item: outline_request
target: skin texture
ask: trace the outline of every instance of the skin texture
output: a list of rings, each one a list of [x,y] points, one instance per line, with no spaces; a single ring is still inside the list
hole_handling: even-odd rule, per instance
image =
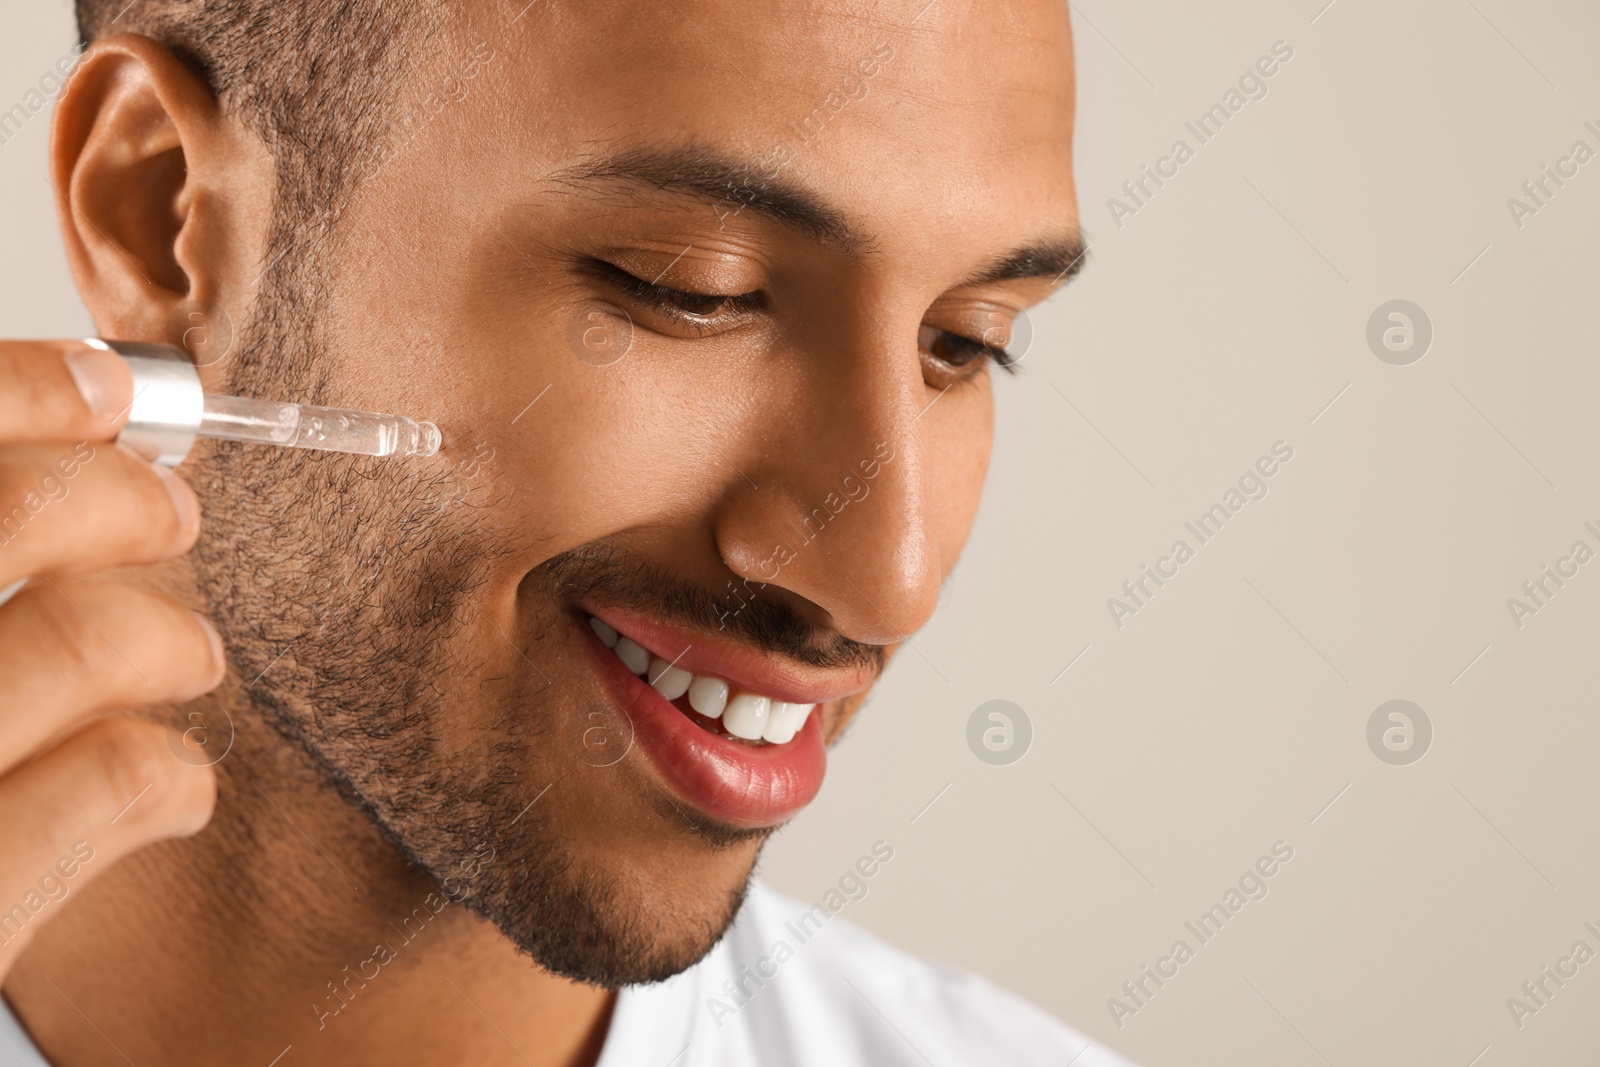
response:
[[[102,614],[123,620],[127,644],[187,675],[138,697],[105,683],[75,714],[144,704],[142,722],[227,724],[233,747],[214,769],[217,814],[202,833],[99,866],[14,965],[4,993],[56,1062],[268,1063],[290,1044],[299,1063],[593,1063],[618,982],[666,977],[704,955],[731,920],[769,825],[733,825],[693,810],[636,750],[609,764],[592,757],[597,720],[626,744],[626,723],[597,687],[577,602],[619,606],[764,655],[815,686],[874,678],[897,643],[926,622],[970,529],[988,462],[993,400],[983,361],[950,366],[951,335],[1002,341],[1015,313],[1050,294],[1073,253],[1071,45],[1064,5],[825,4],[761,13],[726,1],[669,5],[465,5],[429,38],[395,106],[430,115],[373,157],[346,212],[303,260],[269,263],[272,160],[178,61],[144,38],[110,38],[89,54],[58,114],[53,166],[75,278],[103,336],[162,340],[193,310],[234,337],[202,370],[208,389],[406,413],[438,422],[446,448],[432,460],[382,461],[203,443],[181,469],[205,513],[197,549],[165,564],[116,574],[123,596],[170,597],[210,614],[228,647],[229,675],[214,694],[174,707],[216,676],[209,646],[173,636],[168,600]],[[805,519],[886,443],[894,451],[863,497],[807,542]],[[213,771],[172,760],[196,784],[162,830],[107,854],[196,829],[210,812]],[[186,549],[193,530],[141,550],[72,548],[87,570],[150,562]],[[687,302],[699,321],[652,304],[618,270],[678,291],[752,298]],[[95,469],[103,500],[161,483],[132,459]],[[819,706],[824,736],[838,739],[864,692]],[[426,95],[470,60],[467,90],[435,112]],[[35,439],[70,442],[86,435],[78,411]],[[374,944],[403,945],[370,982]],[[1006,262],[1030,277],[976,282]],[[595,337],[626,352],[597,366]],[[764,584],[747,607],[727,590]],[[395,934],[421,908],[415,938]]]

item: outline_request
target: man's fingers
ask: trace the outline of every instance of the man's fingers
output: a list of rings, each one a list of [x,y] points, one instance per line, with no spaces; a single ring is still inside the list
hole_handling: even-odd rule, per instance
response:
[[[110,441],[126,421],[133,397],[133,379],[130,371],[115,353],[95,349],[81,341],[0,341],[0,443],[34,441]]]
[[[216,632],[175,600],[110,582],[75,581],[69,575],[154,562],[188,551],[199,532],[197,497],[181,480],[110,443],[127,420],[133,397],[133,377],[118,355],[81,342],[0,342],[0,943],[0,980],[39,927],[63,908],[66,898],[131,851],[160,839],[192,834],[208,822],[215,803],[215,773],[205,761],[185,757],[183,738],[169,727],[104,714],[142,705],[185,701],[217,685],[226,669]],[[9,596],[22,578],[32,580],[14,596]]]
[[[173,599],[115,583],[58,579],[33,583],[0,608],[0,677],[6,680],[0,697],[0,774],[21,763],[49,739],[74,732],[93,716],[148,704],[185,702],[217,686],[226,670],[220,642],[210,625]]]
[[[165,727],[120,717],[97,722],[0,780],[0,910],[0,979],[30,940],[36,928],[59,912],[67,898],[128,853],[158,840],[195,834],[209,821],[215,804],[216,780],[212,767],[191,765],[175,756]]]
[[[81,573],[160,561],[189,550],[198,534],[200,520],[198,500],[192,490],[173,472],[153,466],[121,447],[83,443],[76,445],[18,445],[0,450],[0,589],[20,578],[44,574]]]

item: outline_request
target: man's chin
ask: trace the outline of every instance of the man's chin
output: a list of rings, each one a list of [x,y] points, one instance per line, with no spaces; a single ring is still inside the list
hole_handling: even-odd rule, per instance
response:
[[[586,873],[528,895],[515,894],[499,902],[471,901],[470,905],[543,969],[574,981],[609,989],[666,980],[692,967],[716,946],[736,917],[749,887],[748,874],[735,886],[692,895],[643,893],[639,880]]]

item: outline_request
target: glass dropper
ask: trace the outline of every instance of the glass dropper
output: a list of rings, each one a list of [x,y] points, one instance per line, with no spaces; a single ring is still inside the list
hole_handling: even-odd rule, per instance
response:
[[[440,432],[433,423],[387,414],[254,399],[205,393],[198,435],[210,438],[377,456],[396,455],[426,457],[436,454],[441,444]]]
[[[203,393],[198,372],[182,348],[161,344],[90,339],[85,344],[121,355],[134,379],[134,395],[127,423],[117,439],[165,466],[181,464],[198,437],[366,455],[428,457],[438,453],[443,440],[435,424],[390,414]]]

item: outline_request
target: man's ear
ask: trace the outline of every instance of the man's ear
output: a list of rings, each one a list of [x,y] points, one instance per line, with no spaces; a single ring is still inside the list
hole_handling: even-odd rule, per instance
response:
[[[259,276],[274,180],[270,158],[260,140],[223,114],[215,97],[196,75],[161,45],[138,35],[117,35],[96,43],[83,58],[56,107],[50,152],[51,171],[67,254],[75,281],[101,336],[127,340],[163,341],[185,346],[202,366],[219,362],[231,346],[233,322],[242,324]]]

